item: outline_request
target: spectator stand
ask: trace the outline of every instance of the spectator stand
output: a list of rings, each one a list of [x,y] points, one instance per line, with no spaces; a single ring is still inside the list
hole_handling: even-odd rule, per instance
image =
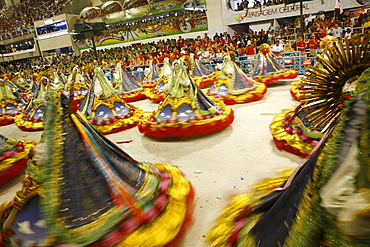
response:
[[[0,36],[0,40],[4,40],[13,38],[25,35],[34,32],[34,22],[55,16],[58,13],[68,4],[73,0],[24,0],[22,1],[18,1],[18,3],[11,6],[0,9],[0,32],[2,33]]]
[[[18,37],[32,33],[33,33],[36,31],[32,28],[23,28],[25,29],[17,30],[10,32],[4,33],[0,35],[0,40],[5,40],[13,38]]]

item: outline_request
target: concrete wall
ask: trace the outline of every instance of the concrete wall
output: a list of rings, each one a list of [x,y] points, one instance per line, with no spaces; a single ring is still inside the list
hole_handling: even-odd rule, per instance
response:
[[[58,37],[53,37],[46,39],[37,41],[39,42],[40,51],[44,51],[53,50],[58,48],[62,48],[70,46],[72,46],[72,43],[74,43],[71,38],[71,35],[67,34],[68,35],[56,36]]]
[[[230,27],[223,25],[222,10],[222,4],[224,4],[224,0],[206,0],[206,7],[205,5],[207,15],[208,23],[208,35],[212,38],[215,33],[222,33],[226,31],[227,32],[231,34],[233,33],[233,31]]]
[[[38,49],[33,49],[31,50],[21,51],[8,54],[4,54],[0,55],[0,62],[4,62],[16,60],[24,59],[32,57],[37,57],[41,55]]]

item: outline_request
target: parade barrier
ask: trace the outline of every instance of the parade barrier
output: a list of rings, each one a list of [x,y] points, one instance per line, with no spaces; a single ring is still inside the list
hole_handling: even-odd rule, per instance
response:
[[[286,69],[291,69],[297,71],[300,75],[304,74],[306,68],[310,65],[314,65],[316,62],[316,57],[303,56],[300,51],[295,51],[293,52],[283,52],[278,54],[274,54],[274,58]],[[244,56],[239,56],[236,60],[240,68],[248,75],[253,69],[255,65],[256,61],[256,55],[248,55]],[[131,66],[126,68],[138,81],[142,81],[144,77],[146,72],[149,68],[149,65],[139,65],[137,66]],[[209,59],[200,59],[199,61],[206,67],[213,71],[217,71],[221,69],[223,58],[211,58]],[[111,69],[105,69],[106,77],[111,78],[112,74],[111,70],[115,69],[113,68]],[[157,66],[161,67],[160,62]]]

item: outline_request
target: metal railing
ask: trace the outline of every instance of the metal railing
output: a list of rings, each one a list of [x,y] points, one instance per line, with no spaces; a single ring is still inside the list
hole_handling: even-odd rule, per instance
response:
[[[285,68],[295,70],[299,74],[303,75],[307,67],[316,63],[316,57],[303,56],[300,51],[295,51],[293,52],[283,52],[278,55],[274,55],[275,60]],[[246,56],[239,56],[236,61],[245,74],[250,74],[255,66],[257,55],[250,55]],[[212,58],[210,59],[203,59],[199,60],[204,66],[213,71],[220,70],[223,60],[222,58]],[[138,81],[142,81],[145,75],[145,69],[150,67],[148,65],[140,65],[136,66],[126,67],[126,68]],[[109,69],[105,69],[108,77],[114,68]]]
[[[314,65],[316,62],[316,57],[311,57],[304,55],[304,57],[300,51],[296,51],[292,52],[282,52],[277,55],[273,55],[276,61],[280,64],[287,69],[291,69],[296,71],[300,74],[303,74],[308,65]],[[247,74],[250,74],[254,67],[257,55],[248,55],[244,56],[239,56],[236,61],[241,69]],[[203,59],[199,60],[208,68],[214,71],[219,67],[218,64],[222,64],[223,60],[222,58],[214,58],[210,59]]]
[[[33,33],[36,31],[32,28],[25,28],[21,30],[18,30],[1,34],[0,36],[0,40],[4,40],[11,39],[17,37],[18,37],[32,33]]]

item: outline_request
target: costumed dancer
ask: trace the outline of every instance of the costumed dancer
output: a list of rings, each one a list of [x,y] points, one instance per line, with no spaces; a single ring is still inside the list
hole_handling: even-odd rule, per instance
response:
[[[139,84],[132,75],[129,74],[126,69],[122,68],[122,63],[118,63],[116,67],[115,73],[113,75],[113,87],[116,91],[116,92],[120,98],[121,97],[124,101],[129,102],[140,100],[146,98],[145,91]]]
[[[223,100],[225,104],[229,105],[239,103],[247,103],[253,101],[259,100],[263,97],[267,90],[267,86],[265,84],[256,82],[251,77],[246,75],[237,64],[233,60],[229,53],[224,59],[222,68],[220,72],[217,72],[217,79],[213,86],[207,91],[207,96],[214,98]]]
[[[325,116],[319,114],[319,109],[324,105],[328,110],[333,108],[340,109],[345,101],[352,93],[358,89],[357,83],[358,74],[360,74],[368,67],[370,67],[370,57],[368,50],[360,48],[367,46],[369,38],[367,36],[363,41],[360,37],[349,40],[334,42],[324,50],[323,55],[318,55],[318,60],[323,66],[311,67],[306,71],[306,76],[300,84],[305,97],[295,109],[285,109],[273,119],[270,128],[275,143],[278,149],[287,151],[300,156],[306,157],[321,138],[324,132],[333,120],[335,111],[331,111]],[[345,47],[359,47],[353,50],[343,48]]]
[[[79,102],[84,98],[88,91],[90,87],[90,86],[82,73],[78,67],[76,67],[77,71],[77,73],[74,84],[74,101],[75,99],[78,103]],[[67,90],[68,93],[70,90],[70,85],[72,85],[71,81],[73,80],[72,75],[71,73],[68,77],[66,90]]]
[[[54,79],[53,82],[58,88],[59,89],[64,90],[66,86],[67,82],[67,81],[64,77],[64,76],[60,74],[56,71],[54,71],[53,74]]]
[[[211,70],[205,67],[199,60],[194,58],[194,54],[192,52],[190,55],[190,61],[193,61],[193,69],[191,73],[191,74],[194,78],[195,83],[201,88],[204,88],[208,86],[208,85],[212,85],[216,80],[217,82],[217,74],[215,73]]]
[[[254,78],[258,82],[265,83],[263,84],[269,85],[275,83],[279,80],[284,79],[292,79],[296,78],[298,74],[295,70],[285,69],[269,54],[270,50],[270,46],[264,42],[259,48],[259,52],[256,60],[256,64],[253,70],[251,71],[250,76]]]
[[[15,121],[15,117],[21,113],[25,106],[24,101],[23,103],[21,99],[14,95],[4,80],[0,79],[0,126],[7,125],[12,123]]]
[[[87,246],[99,247],[114,246],[130,247],[176,246],[191,221],[194,193],[191,185],[177,168],[167,164],[160,163],[138,162],[116,146],[90,125],[81,114],[70,112],[75,109],[69,99],[55,91],[51,91],[46,94],[45,130],[43,134],[43,143],[36,146],[33,158],[29,161],[22,189],[18,191],[12,202],[3,204],[0,210],[0,245],[9,247],[18,246]]]
[[[16,177],[24,171],[27,167],[28,155],[31,150],[35,147],[35,142],[26,140],[19,140],[3,137],[5,136],[0,135],[0,186],[4,185]]]
[[[370,127],[370,70],[366,69],[359,80],[365,87],[348,102],[343,110],[338,112],[340,116],[337,124],[338,117],[333,123],[334,130],[330,127],[320,143],[303,165],[299,167],[286,180],[282,177],[269,179],[256,185],[254,193],[243,194],[234,198],[229,206],[224,209],[223,214],[216,222],[217,226],[212,229],[208,236],[213,246],[246,246],[250,247],[281,246],[324,246],[361,247],[370,246],[370,221],[370,178],[369,173],[370,141],[369,137]]]
[[[19,129],[26,131],[39,131],[44,129],[43,119],[44,117],[44,108],[43,104],[44,98],[45,93],[49,90],[52,84],[48,77],[48,72],[42,72],[39,76],[41,77],[38,86],[34,87],[37,91],[33,95],[32,99],[28,103],[26,107],[21,114],[17,115],[15,119],[15,123]],[[54,87],[57,88],[57,86]]]
[[[149,70],[145,77],[144,76],[142,83],[141,81],[141,86],[144,88],[152,88],[156,86],[157,81],[159,78],[158,68],[153,62],[153,60],[150,60],[149,66]]]
[[[13,77],[11,81],[18,86],[24,88],[26,90],[28,90],[30,87],[30,81],[28,81],[28,80],[24,78],[24,74],[22,73],[16,73],[14,79]]]
[[[42,76],[39,82],[38,88],[37,92],[33,96],[33,97],[28,104],[21,114],[17,115],[15,119],[15,122],[18,128],[25,131],[39,131],[43,130],[43,103],[44,95],[46,91],[50,90],[50,85],[51,81],[45,76]]]
[[[92,84],[84,99],[80,102],[79,108],[82,114],[86,116],[89,121],[96,129],[105,134],[115,133],[130,128],[134,127],[138,124],[143,112],[140,108],[128,104],[118,96],[108,80],[104,75],[104,73],[100,67],[96,67]]]
[[[148,91],[146,91],[146,97],[152,101],[157,103],[163,101],[165,97],[164,88],[168,81],[172,73],[172,68],[169,61],[169,58],[165,57],[163,63],[164,63],[161,69],[161,71],[159,77],[156,82],[156,85]]]
[[[25,79],[21,74],[17,73],[16,74],[14,78],[10,77],[9,77],[6,79],[5,80],[12,91],[20,100],[24,103],[28,102],[31,97],[30,98],[31,86],[33,85],[30,81]]]
[[[20,94],[21,97],[27,102],[31,101],[37,93],[39,89],[39,86],[37,80],[39,80],[40,76],[38,74],[34,74],[33,77],[32,81],[31,79],[28,88],[26,89],[22,87],[17,86],[17,89],[16,89]]]
[[[24,78],[24,74],[22,73],[16,73],[14,77],[15,78],[10,78],[10,82],[9,80],[10,85],[9,86],[14,88],[15,91],[20,94],[21,97],[26,98],[30,90],[31,83],[30,80]]]
[[[301,90],[305,89],[301,87],[300,84],[302,80],[302,79],[299,80],[291,83],[290,89],[290,93],[293,98],[298,101],[306,99],[305,98],[303,91]],[[332,36],[325,36],[320,42],[320,49],[323,50],[330,44],[333,42],[337,42],[338,40],[336,37]],[[322,68],[323,70],[323,67],[320,62],[318,62],[313,66]]]
[[[198,136],[223,130],[233,122],[234,116],[233,110],[222,103],[215,103],[206,96],[192,80],[182,61],[178,60],[174,63],[174,70],[165,89],[166,97],[159,105],[157,109],[149,116],[142,118],[138,127],[140,132],[148,136],[158,139],[178,137],[180,138]]]

